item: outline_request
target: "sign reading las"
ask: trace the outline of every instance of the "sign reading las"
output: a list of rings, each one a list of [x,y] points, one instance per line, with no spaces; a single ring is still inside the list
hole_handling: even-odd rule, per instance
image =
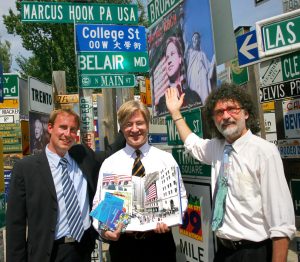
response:
[[[115,24],[138,24],[138,9],[137,5],[132,5],[124,4],[120,5],[106,4],[92,4],[84,3],[84,4],[64,2],[30,2],[22,1],[21,4],[22,11],[21,12],[21,18],[22,22],[26,22],[67,23],[81,22]]]

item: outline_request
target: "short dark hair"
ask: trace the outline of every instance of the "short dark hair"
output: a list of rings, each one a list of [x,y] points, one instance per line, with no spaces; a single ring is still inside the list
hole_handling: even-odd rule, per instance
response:
[[[205,117],[211,132],[212,132],[212,136],[215,136],[219,138],[225,138],[218,130],[214,122],[214,118],[213,117],[214,113],[214,109],[218,101],[226,101],[231,100],[239,103],[240,105],[249,115],[248,119],[246,119],[246,127],[252,131],[250,132],[256,133],[260,131],[260,128],[256,109],[253,102],[251,96],[244,89],[233,84],[224,83],[219,88],[215,89],[210,93],[205,102],[204,111]]]

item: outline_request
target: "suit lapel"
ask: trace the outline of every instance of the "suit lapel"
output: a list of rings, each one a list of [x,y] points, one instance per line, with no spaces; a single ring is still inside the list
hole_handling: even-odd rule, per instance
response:
[[[57,196],[53,179],[49,164],[45,151],[43,151],[39,156],[38,160],[37,161],[38,169],[40,172],[49,190],[52,197],[57,201]]]

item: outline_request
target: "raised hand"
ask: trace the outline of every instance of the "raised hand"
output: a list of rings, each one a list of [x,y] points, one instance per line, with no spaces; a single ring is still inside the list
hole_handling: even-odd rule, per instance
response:
[[[183,93],[178,99],[178,96],[177,89],[173,88],[168,88],[165,93],[166,101],[166,105],[171,115],[180,113],[180,109],[183,103],[184,97],[185,94]]]

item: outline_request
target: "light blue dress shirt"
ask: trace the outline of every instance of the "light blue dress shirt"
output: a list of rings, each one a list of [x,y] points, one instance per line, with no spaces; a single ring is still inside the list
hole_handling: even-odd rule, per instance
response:
[[[65,236],[69,236],[69,227],[68,225],[66,209],[61,180],[62,168],[59,164],[61,157],[54,153],[49,150],[47,145],[46,150],[46,156],[47,156],[54,183],[55,188],[57,196],[58,206],[58,212],[56,228],[55,233],[55,240]],[[90,211],[88,198],[87,185],[87,181],[85,177],[75,161],[71,158],[67,152],[64,157],[68,160],[68,172],[70,177],[74,184],[75,190],[77,194],[81,212],[82,214],[84,228],[85,230],[89,228],[91,223],[89,215]]]

